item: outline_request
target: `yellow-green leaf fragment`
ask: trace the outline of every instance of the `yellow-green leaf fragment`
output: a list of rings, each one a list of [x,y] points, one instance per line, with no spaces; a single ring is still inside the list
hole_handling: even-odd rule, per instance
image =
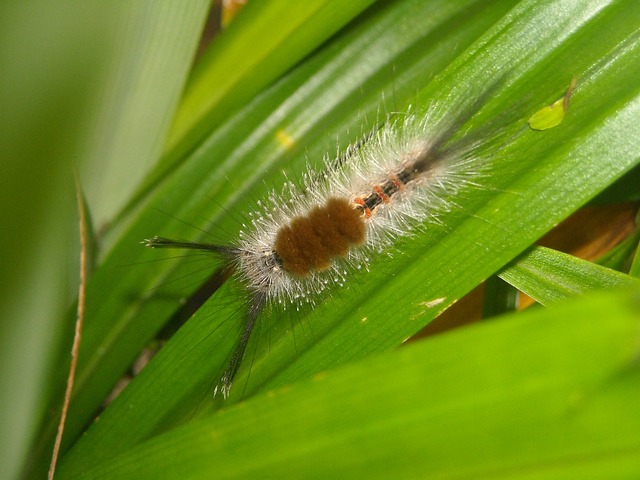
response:
[[[546,130],[555,127],[560,124],[563,120],[569,107],[570,99],[576,84],[576,80],[574,76],[564,96],[552,104],[541,109],[534,113],[529,119],[528,124],[534,130]]]

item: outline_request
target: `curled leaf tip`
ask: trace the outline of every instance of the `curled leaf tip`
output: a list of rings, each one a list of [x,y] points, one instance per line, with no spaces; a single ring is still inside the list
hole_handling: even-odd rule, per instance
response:
[[[557,100],[556,102],[537,111],[530,117],[528,123],[531,129],[541,131],[556,127],[558,125],[562,122],[568,110],[571,96],[576,86],[576,78],[573,77],[563,97]]]

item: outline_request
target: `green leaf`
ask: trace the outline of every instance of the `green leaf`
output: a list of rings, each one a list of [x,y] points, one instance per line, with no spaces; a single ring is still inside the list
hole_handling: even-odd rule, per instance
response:
[[[640,474],[640,416],[635,401],[640,391],[637,338],[640,333],[640,296],[633,294],[603,295],[521,315],[513,315],[428,340],[323,374],[290,387],[280,388],[153,439],[121,455],[85,469],[71,464],[61,471],[60,478],[209,478],[214,471],[216,478],[294,477],[299,478],[523,478],[634,478]]]
[[[501,278],[542,304],[546,305],[567,298],[589,292],[593,290],[621,287],[640,286],[640,281],[630,276],[552,249],[537,246],[531,249],[517,259],[510,265],[498,274]]]

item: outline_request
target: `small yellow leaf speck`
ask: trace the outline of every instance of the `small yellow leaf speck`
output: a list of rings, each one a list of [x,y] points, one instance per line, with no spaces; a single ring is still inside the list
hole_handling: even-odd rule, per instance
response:
[[[279,143],[287,150],[292,148],[295,144],[295,140],[290,136],[283,130],[278,130],[276,133],[276,138],[278,142]]]

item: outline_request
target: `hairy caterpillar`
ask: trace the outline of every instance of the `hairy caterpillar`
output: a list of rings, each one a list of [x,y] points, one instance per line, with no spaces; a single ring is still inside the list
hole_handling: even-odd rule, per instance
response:
[[[328,163],[326,170],[320,173],[310,170],[304,175],[301,187],[288,182],[280,192],[272,192],[266,202],[259,202],[251,217],[251,225],[230,245],[178,241],[157,236],[143,241],[146,246],[154,248],[187,248],[211,252],[221,257],[231,269],[248,294],[249,302],[244,329],[235,351],[214,392],[226,397],[244,356],[252,332],[265,305],[275,302],[281,304],[314,303],[327,286],[345,283],[351,270],[366,267],[370,255],[380,252],[425,223],[437,220],[438,216],[452,206],[446,198],[463,186],[474,182],[478,174],[481,145],[477,142],[456,134],[469,116],[479,109],[481,100],[462,109],[458,116],[444,122],[434,122],[430,114],[421,117],[413,113],[408,113],[384,124],[358,144],[348,149],[346,155]]]

